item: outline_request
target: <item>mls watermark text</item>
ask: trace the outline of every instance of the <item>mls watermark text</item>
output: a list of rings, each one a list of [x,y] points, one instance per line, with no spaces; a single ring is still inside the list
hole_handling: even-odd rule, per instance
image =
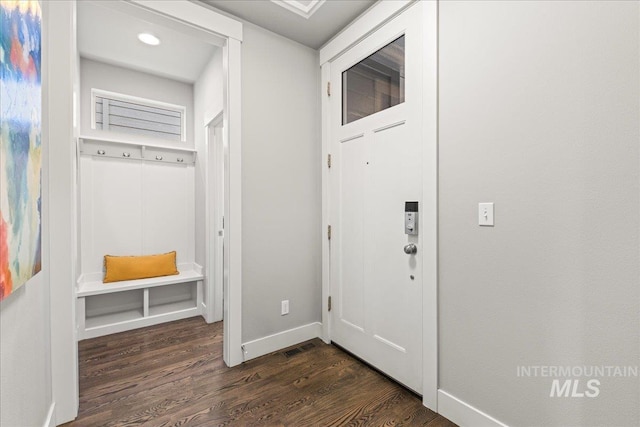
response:
[[[517,377],[539,377],[552,379],[549,397],[595,398],[599,396],[603,378],[611,378],[615,377],[624,378],[638,377],[638,366],[593,365],[559,366],[561,365],[534,365],[530,366],[517,366]]]

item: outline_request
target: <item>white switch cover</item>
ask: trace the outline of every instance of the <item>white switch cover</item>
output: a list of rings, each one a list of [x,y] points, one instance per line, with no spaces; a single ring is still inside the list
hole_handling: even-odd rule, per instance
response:
[[[480,226],[494,226],[494,203],[479,203],[478,208],[478,221]]]
[[[289,300],[285,300],[281,301],[281,315],[285,315],[289,313]]]

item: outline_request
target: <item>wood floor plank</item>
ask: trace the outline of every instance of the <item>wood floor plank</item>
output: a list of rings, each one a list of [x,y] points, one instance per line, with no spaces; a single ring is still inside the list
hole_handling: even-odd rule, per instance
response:
[[[192,318],[83,341],[79,344],[80,378],[80,408],[78,418],[64,427],[107,427],[140,426],[158,427],[199,426],[395,426],[457,427],[453,423],[424,407],[418,397],[335,346],[327,345],[317,339],[229,368],[222,361],[222,323],[208,325],[200,318]]]

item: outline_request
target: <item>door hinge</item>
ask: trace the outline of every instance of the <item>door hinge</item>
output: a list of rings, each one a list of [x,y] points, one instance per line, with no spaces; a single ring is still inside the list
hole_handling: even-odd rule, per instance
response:
[[[327,82],[327,96],[331,97],[331,82],[329,82],[331,81]]]
[[[328,225],[327,234],[328,240],[331,240],[332,234],[332,229],[331,225]]]
[[[328,311],[331,311],[332,307],[332,298],[330,295],[328,298]]]
[[[331,154],[328,154],[327,163],[328,168],[331,168],[332,164],[332,158]]]

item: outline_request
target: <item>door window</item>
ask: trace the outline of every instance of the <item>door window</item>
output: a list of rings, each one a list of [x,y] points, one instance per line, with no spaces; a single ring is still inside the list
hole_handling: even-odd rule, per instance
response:
[[[342,73],[342,124],[344,125],[399,104],[405,102],[405,35],[401,36],[351,67]]]

